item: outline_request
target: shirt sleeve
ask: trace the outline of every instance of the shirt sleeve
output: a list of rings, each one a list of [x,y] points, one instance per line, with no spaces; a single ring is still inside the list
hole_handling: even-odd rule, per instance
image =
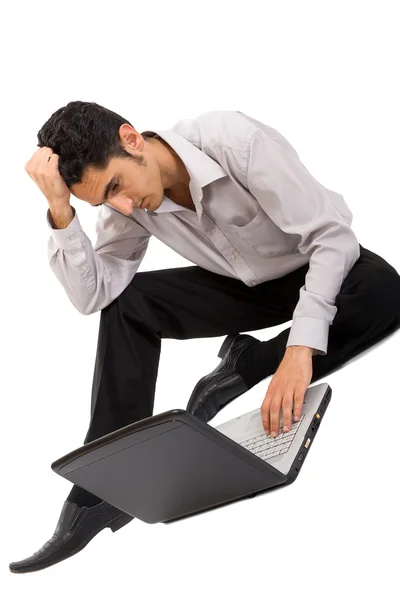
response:
[[[329,191],[309,173],[296,154],[288,151],[276,142],[262,130],[258,130],[250,139],[247,173],[247,182],[248,188],[274,223],[285,232],[302,236],[298,248],[300,252],[310,257],[309,267],[304,284],[300,289],[299,299],[293,314],[293,320],[286,346],[301,345],[313,348],[313,354],[327,355],[329,328],[337,312],[335,301],[344,280],[360,255],[359,243],[350,226],[336,210],[329,195]]]
[[[55,229],[50,210],[47,211],[47,221],[51,233],[48,243],[48,257],[51,268],[65,290],[73,305],[84,315],[89,315],[106,307],[126,288],[133,278],[146,252],[151,234],[138,223],[103,203],[100,209],[96,225],[97,240],[93,248],[91,241],[83,231],[74,207],[72,207],[74,218],[65,229]]]

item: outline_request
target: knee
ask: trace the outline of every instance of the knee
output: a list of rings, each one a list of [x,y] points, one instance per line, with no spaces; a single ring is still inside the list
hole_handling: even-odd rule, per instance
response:
[[[384,269],[377,269],[373,278],[373,285],[370,291],[371,296],[374,301],[378,303],[378,307],[382,310],[387,310],[391,315],[393,311],[396,315],[400,315],[400,275],[395,271]]]
[[[389,293],[399,299],[400,295],[400,276],[395,270],[391,271],[387,270],[380,270],[377,274],[376,279],[380,288],[383,293]]]
[[[133,294],[137,291],[141,291],[146,288],[146,285],[149,281],[149,275],[151,278],[151,272],[146,272],[142,272],[136,273],[132,279],[129,283],[120,294],[119,298],[127,296]]]
[[[137,273],[130,282],[111,303],[104,308],[103,311],[109,311],[113,309],[122,310],[129,307],[130,309],[138,305],[140,301],[139,297],[141,294],[141,285],[143,278],[141,273]],[[143,275],[146,273],[144,271]]]

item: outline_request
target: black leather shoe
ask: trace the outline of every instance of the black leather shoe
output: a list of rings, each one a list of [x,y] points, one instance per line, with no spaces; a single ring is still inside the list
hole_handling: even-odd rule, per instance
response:
[[[213,418],[218,412],[230,402],[242,394],[250,388],[246,384],[240,375],[236,372],[235,367],[239,357],[248,347],[255,343],[259,343],[259,340],[249,335],[237,334],[227,335],[219,351],[218,356],[223,359],[217,368],[209,374],[198,381],[187,404],[186,410],[197,417],[207,422]]]
[[[114,532],[130,522],[134,517],[103,501],[91,507],[80,507],[74,503],[66,500],[64,504],[53,536],[36,552],[32,556],[18,562],[13,562],[9,564],[10,571],[14,573],[23,573],[41,570],[68,558],[81,550],[90,542],[92,538],[107,526]]]

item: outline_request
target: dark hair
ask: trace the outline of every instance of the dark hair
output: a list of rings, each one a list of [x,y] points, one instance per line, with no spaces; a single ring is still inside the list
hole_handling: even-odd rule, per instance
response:
[[[142,154],[132,155],[122,147],[119,136],[119,129],[122,124],[126,123],[132,126],[130,122],[114,112],[93,102],[73,101],[55,111],[42,127],[37,134],[39,147],[48,146],[59,156],[59,172],[68,187],[76,183],[80,183],[84,172],[89,166],[102,170],[106,169],[112,157],[121,157],[132,160],[141,165],[145,160]],[[146,135],[142,135],[145,140],[149,139]]]

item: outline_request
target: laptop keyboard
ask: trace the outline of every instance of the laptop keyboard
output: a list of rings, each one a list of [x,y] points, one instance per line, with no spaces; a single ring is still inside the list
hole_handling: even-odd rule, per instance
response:
[[[303,414],[297,423],[293,423],[291,429],[287,432],[283,433],[283,428],[281,427],[276,438],[271,438],[264,433],[251,438],[239,444],[242,446],[264,460],[267,460],[277,456],[285,454],[289,450],[298,428],[303,420],[304,416]]]

